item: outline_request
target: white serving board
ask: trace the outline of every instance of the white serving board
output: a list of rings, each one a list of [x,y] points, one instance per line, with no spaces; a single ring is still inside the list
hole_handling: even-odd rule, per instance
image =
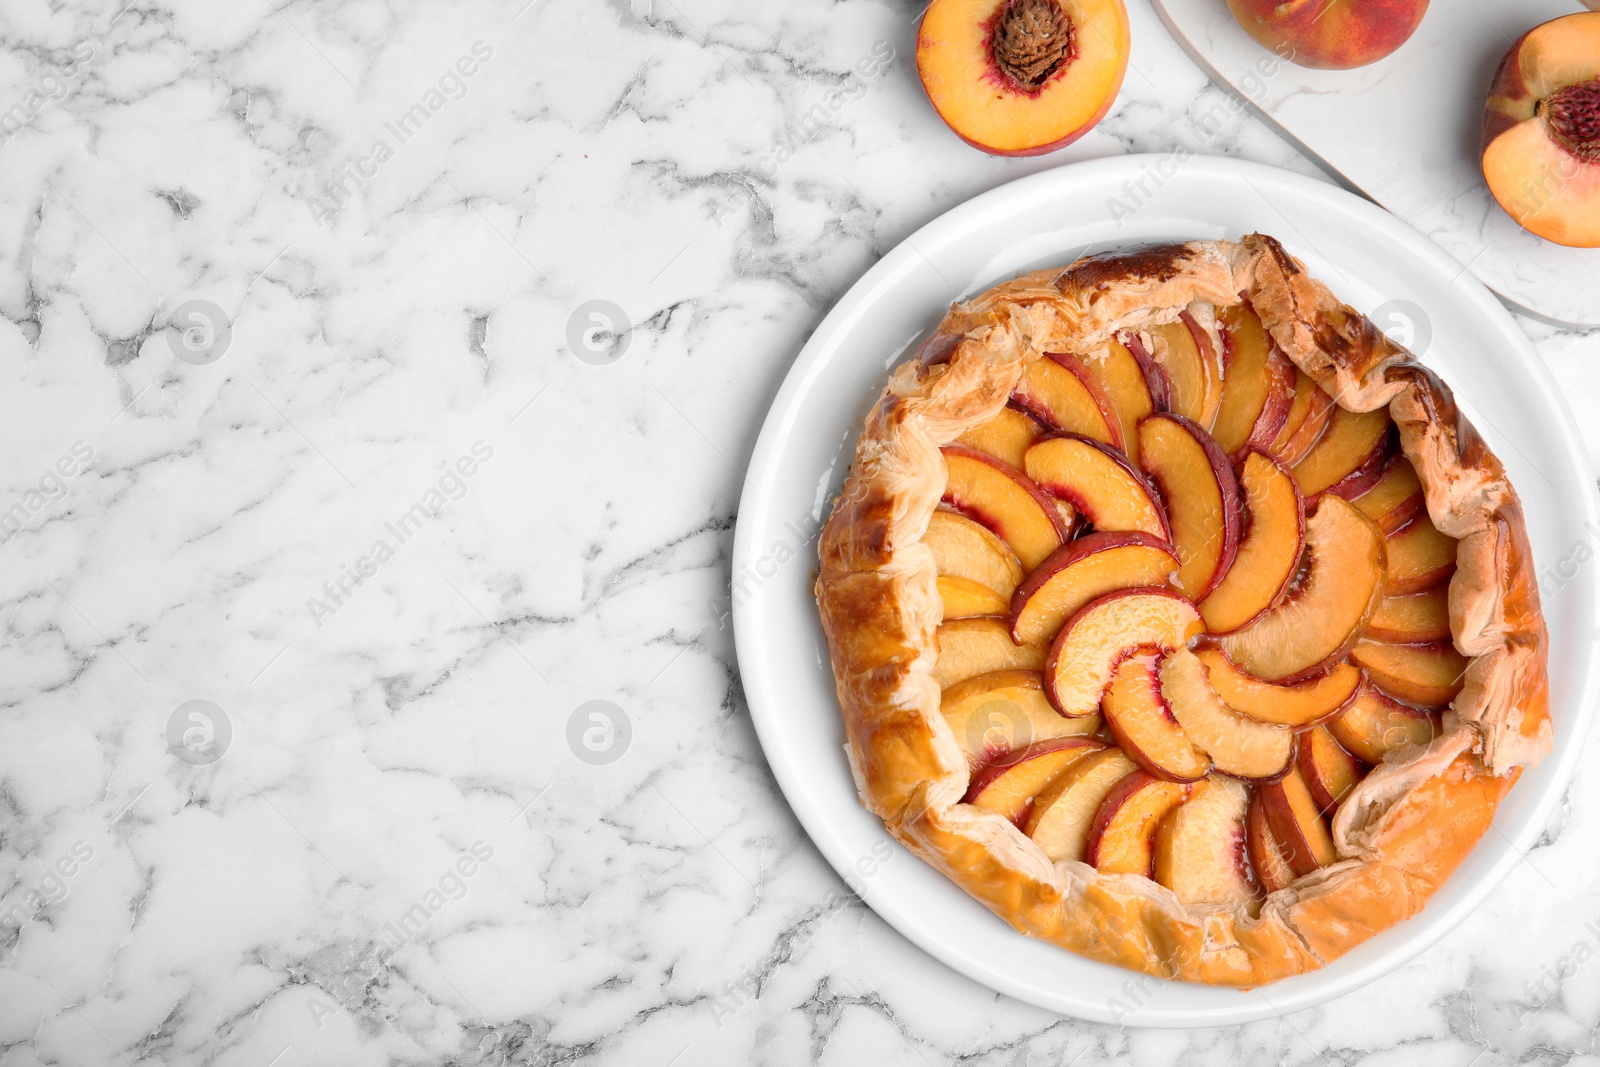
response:
[[[1247,101],[1254,110],[1354,188],[1399,216],[1438,244],[1514,308],[1562,324],[1600,326],[1600,249],[1570,249],[1538,238],[1518,227],[1496,203],[1483,182],[1479,160],[1482,103],[1494,71],[1514,40],[1543,21],[1584,9],[1579,0],[1435,0],[1413,37],[1395,53],[1369,66],[1347,71],[1312,70],[1279,59],[1248,36],[1234,20],[1224,0],[1151,0],[1169,30],[1213,79]]]

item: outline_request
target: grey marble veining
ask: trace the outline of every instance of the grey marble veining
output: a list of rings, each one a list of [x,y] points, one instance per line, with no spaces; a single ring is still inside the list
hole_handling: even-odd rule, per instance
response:
[[[923,101],[910,55],[918,5],[871,0],[754,5],[725,0],[494,0],[235,4],[12,0],[0,12],[0,548],[0,1064],[299,1064],[1204,1063],[1596,1063],[1600,992],[1599,802],[1581,775],[1546,842],[1462,928],[1391,976],[1326,1007],[1247,1027],[1175,1033],[1081,1024],[1002,998],[931,961],[867,910],[810,845],[775,786],[749,724],[729,627],[729,556],[744,468],[769,401],[807,334],[862,271],[924,221],[1005,180],[1079,158],[1186,147],[1317,172],[1256,120],[1237,114],[1198,141],[1191,121],[1224,99],[1166,34],[1145,0],[1130,0],[1135,52],[1119,102],[1095,132],[1040,160],[993,160],[953,138]],[[1526,324],[1580,416],[1600,394],[1600,337]]]

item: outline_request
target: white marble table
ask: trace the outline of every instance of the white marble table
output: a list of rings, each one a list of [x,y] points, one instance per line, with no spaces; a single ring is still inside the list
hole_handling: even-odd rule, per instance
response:
[[[1009,178],[1083,157],[1177,148],[1183,117],[1220,99],[1141,0],[1130,0],[1136,54],[1119,103],[1097,131],[1064,153],[1024,162],[989,159],[951,137],[924,103],[910,63],[916,4],[672,0],[326,3],[7,0],[0,21],[0,323],[4,643],[0,645],[0,1064],[407,1064],[970,1063],[1595,1063],[1600,1011],[1600,897],[1595,892],[1600,803],[1580,777],[1561,823],[1471,921],[1415,962],[1345,1000],[1265,1024],[1190,1033],[1114,1029],[1060,1018],[989,993],[917,951],[858,902],[807,841],[774,785],[746,716],[728,623],[728,561],[743,466],[770,398],[810,329],[860,272],[921,222]],[[1600,337],[1526,326],[1580,412],[1600,395]],[[1254,119],[1236,118],[1210,149],[1314,172]]]

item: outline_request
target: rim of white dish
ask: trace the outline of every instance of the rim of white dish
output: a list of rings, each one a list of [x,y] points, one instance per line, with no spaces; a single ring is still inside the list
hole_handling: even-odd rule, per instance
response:
[[[1125,182],[1138,181],[1172,156],[1132,155],[1074,163],[1018,179],[966,201],[923,226],[891,250],[850,288],[813,332],[777,391],[754,448],[739,508],[730,574],[748,574],[770,530],[774,485],[767,475],[790,442],[801,402],[826,374],[829,358],[860,319],[916,266],[969,235],[977,221],[997,211],[1020,213],[1026,206],[1099,203],[1124,194]],[[1518,784],[1540,791],[1513,828],[1497,824],[1473,849],[1491,853],[1488,867],[1448,904],[1429,903],[1418,915],[1390,930],[1403,931],[1382,954],[1346,967],[1347,955],[1318,970],[1244,994],[1235,989],[1151,980],[1183,991],[1184,1007],[1141,1006],[1131,1025],[1161,1027],[1215,1026],[1250,1022],[1308,1008],[1344,995],[1405,964],[1451,931],[1504,881],[1546,827],[1575,770],[1593,723],[1597,683],[1594,657],[1578,655],[1572,669],[1578,677],[1572,706],[1551,709],[1559,728],[1557,749],[1537,768],[1538,781]],[[1405,223],[1368,201],[1326,182],[1264,165],[1219,157],[1189,157],[1163,187],[1193,182],[1238,182],[1340,217],[1425,273],[1433,274],[1498,331],[1500,341],[1526,371],[1529,390],[1555,421],[1563,460],[1579,473],[1588,469],[1576,424],[1545,365],[1497,298],[1446,254]],[[839,874],[855,885],[848,873],[860,854],[844,845],[838,820],[817,797],[805,769],[782,744],[776,717],[791,712],[774,686],[757,639],[763,612],[748,609],[732,617],[741,678],[758,737],[782,791],[810,838]],[[1103,982],[1091,990],[1043,989],[971,952],[970,947],[930,929],[908,901],[884,892],[862,892],[869,906],[903,936],[959,972],[997,991],[1043,1008],[1092,1021],[1128,1024],[1108,1005]],[[1570,500],[1593,530],[1600,530],[1600,507],[1585,481]],[[1138,974],[1118,968],[1106,973],[1118,981]],[[947,301],[971,294],[951,292]]]

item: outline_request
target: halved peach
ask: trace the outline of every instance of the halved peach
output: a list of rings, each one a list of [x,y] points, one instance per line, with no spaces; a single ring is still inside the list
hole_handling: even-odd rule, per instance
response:
[[[1388,595],[1397,596],[1427,589],[1447,581],[1456,569],[1457,540],[1438,531],[1427,514],[1422,513],[1388,537],[1386,548],[1387,568],[1385,590]]]
[[[1209,337],[1188,312],[1182,312],[1180,320],[1151,327],[1148,331],[1152,340],[1151,356],[1163,370],[1169,385],[1167,409],[1190,419],[1207,431],[1215,419],[1221,396],[1221,371]]]
[[[1242,501],[1236,474],[1227,457],[1212,438],[1192,420],[1166,412],[1146,418],[1139,426],[1140,452],[1145,469],[1157,486],[1164,504],[1180,566],[1175,583],[1183,593],[1197,600],[1209,593],[1235,558],[1242,535]]]
[[[1366,768],[1339,744],[1326,727],[1318,726],[1300,735],[1297,764],[1308,789],[1320,812],[1330,818],[1343,799],[1366,774]]]
[[[1310,452],[1325,432],[1338,406],[1331,396],[1319,387],[1313,390],[1304,419],[1293,432],[1285,436],[1270,449],[1281,462],[1292,469]]]
[[[1008,610],[1008,600],[995,591],[977,582],[962,577],[941,575],[937,579],[937,587],[943,606],[943,619],[947,620],[977,616],[1004,615]]]
[[[1160,691],[1171,714],[1191,743],[1209,756],[1216,771],[1239,778],[1256,781],[1273,781],[1287,771],[1295,751],[1294,732],[1289,726],[1270,724],[1244,715],[1225,705],[1208,681],[1205,664],[1187,649],[1177,649],[1164,657],[1159,668]],[[1107,722],[1110,717],[1108,694]]]
[[[1171,536],[1166,517],[1146,479],[1120,451],[1087,437],[1069,433],[1046,435],[1027,451],[1024,466],[1029,478],[1049,493],[1068,502],[1096,531],[1137,531],[1168,542]]]
[[[1250,792],[1242,783],[1223,777],[1211,776],[1194,786],[1188,799],[1164,818],[1157,829],[1154,847],[1153,877],[1186,904],[1253,906],[1259,894],[1247,854],[1245,822]]]
[[[1100,390],[1099,384],[1078,359],[1070,354],[1047,353],[1044,357],[1028,361],[1020,381],[1012,396],[1012,402],[1050,428],[1079,434],[1115,447],[1121,448],[1120,424],[1108,399]]]
[[[1366,636],[1378,640],[1404,644],[1428,642],[1451,638],[1447,585],[1439,585],[1421,592],[1391,597],[1385,595],[1367,628]]]
[[[1298,487],[1290,472],[1263,452],[1251,451],[1243,463],[1240,483],[1250,511],[1250,525],[1229,568],[1211,592],[1198,604],[1208,632],[1214,635],[1237,631],[1280,601],[1296,571],[1305,541],[1304,509]]]
[[[941,697],[941,712],[974,770],[1008,753],[1039,742],[1063,737],[1093,735],[1101,726],[1098,715],[1067,720],[1054,711],[1043,691],[1042,675],[1038,671],[1002,670],[970,677],[945,689]]]
[[[938,509],[931,517],[922,542],[933,552],[938,575],[968,579],[1009,598],[1023,580],[1024,570],[1009,546],[984,526],[954,511]]]
[[[1342,715],[1329,722],[1328,729],[1341,746],[1358,758],[1373,765],[1383,762],[1389,752],[1411,745],[1425,746],[1442,732],[1441,714],[1397,701],[1367,682]]]
[[[1293,471],[1308,505],[1320,494],[1364,465],[1379,462],[1388,450],[1391,421],[1386,407],[1363,413],[1336,406],[1326,429],[1304,458],[1294,465]]]
[[[1136,770],[1116,785],[1102,802],[1091,824],[1085,861],[1107,874],[1136,874],[1148,877],[1153,873],[1154,840],[1158,826],[1167,815],[1185,801],[1190,786],[1157,778]]]
[[[1095,713],[1117,667],[1137,648],[1165,650],[1182,646],[1202,629],[1199,614],[1186,599],[1167,589],[1147,587],[1112,592],[1089,603],[1067,621],[1052,644],[1045,667],[1047,691],[1058,712],[1069,717]]]
[[[1341,497],[1326,495],[1306,523],[1306,570],[1286,600],[1240,631],[1219,638],[1219,644],[1233,662],[1264,681],[1291,683],[1313,677],[1344,657],[1366,627],[1383,593],[1384,554],[1383,537],[1371,520]]]
[[[1376,482],[1364,492],[1350,499],[1366,514],[1376,522],[1387,536],[1412,520],[1424,510],[1425,498],[1421,484],[1410,461],[1404,455],[1394,454]]]
[[[1066,620],[1096,598],[1120,589],[1162,585],[1177,569],[1178,562],[1172,548],[1165,542],[1141,533],[1091,533],[1068,542],[1037,567],[1015,592],[1011,602],[1011,627],[1013,638],[1020,643],[1043,644],[1053,640]]]
[[[1328,672],[1296,685],[1277,685],[1260,680],[1239,669],[1220,649],[1202,648],[1195,653],[1206,666],[1209,682],[1225,705],[1259,721],[1301,728],[1326,721],[1342,712],[1360,691],[1362,680],[1361,671],[1348,663],[1335,663]]]
[[[1243,302],[1222,309],[1219,316],[1223,327],[1224,367],[1221,405],[1211,432],[1219,447],[1231,457],[1247,447],[1267,448],[1276,438],[1293,404],[1295,367],[1275,346],[1250,304]]]
[[[1517,223],[1540,237],[1571,247],[1600,247],[1600,10],[1565,15],[1539,25],[1514,42],[1496,72],[1486,101],[1481,140],[1482,170],[1492,195]]]
[[[1130,656],[1119,665],[1103,700],[1102,707],[1106,725],[1126,755],[1151,775],[1170,781],[1186,782],[1201,779],[1211,770],[1211,762],[1205,752],[1193,744],[1164,698],[1157,672],[1156,655],[1141,653]]]
[[[1009,627],[1004,619],[995,617],[952,619],[941,624],[936,633],[938,652],[934,672],[938,684],[944,688],[981,674],[1007,669],[1040,670],[1044,665],[1046,650],[1041,646],[1016,644],[1011,637]]]
[[[1246,815],[1246,846],[1255,874],[1268,894],[1288,887],[1295,881],[1295,875],[1288,863],[1285,850],[1275,837],[1268,822],[1262,794],[1258,792],[1251,798]]]
[[[943,502],[996,533],[1011,549],[1026,570],[1032,569],[1071,536],[1054,501],[1028,478],[1024,473],[982,453],[960,446],[947,446],[942,449],[947,470]]]
[[[1118,436],[1130,462],[1137,463],[1137,441],[1135,435],[1137,422],[1158,409],[1144,362],[1121,340],[1113,339],[1079,360],[1096,382],[1118,424]],[[1160,370],[1152,362],[1151,367],[1159,376]]]
[[[1267,822],[1289,868],[1299,878],[1337,861],[1337,851],[1326,824],[1298,768],[1291,768],[1288,774],[1277,782],[1260,787]]]
[[[1448,640],[1417,644],[1399,644],[1363,639],[1352,648],[1350,655],[1352,661],[1365,669],[1372,682],[1394,696],[1428,707],[1441,707],[1449,704],[1462,689],[1469,660],[1461,655]]]
[[[1008,755],[984,767],[972,780],[961,801],[1000,815],[1020,826],[1030,814],[1036,796],[1063,772],[1090,754],[1105,750],[1105,745],[1088,737],[1065,737],[1036,743]]]
[[[1008,404],[995,415],[958,437],[958,443],[996,458],[1017,469],[1023,469],[1023,455],[1044,430],[1037,421],[1018,408]]]
[[[1119,749],[1110,748],[1087,755],[1061,774],[1036,798],[1024,828],[1025,832],[1044,852],[1051,861],[1083,861],[1087,853],[1089,832],[1102,802],[1115,786],[1138,769]]]

